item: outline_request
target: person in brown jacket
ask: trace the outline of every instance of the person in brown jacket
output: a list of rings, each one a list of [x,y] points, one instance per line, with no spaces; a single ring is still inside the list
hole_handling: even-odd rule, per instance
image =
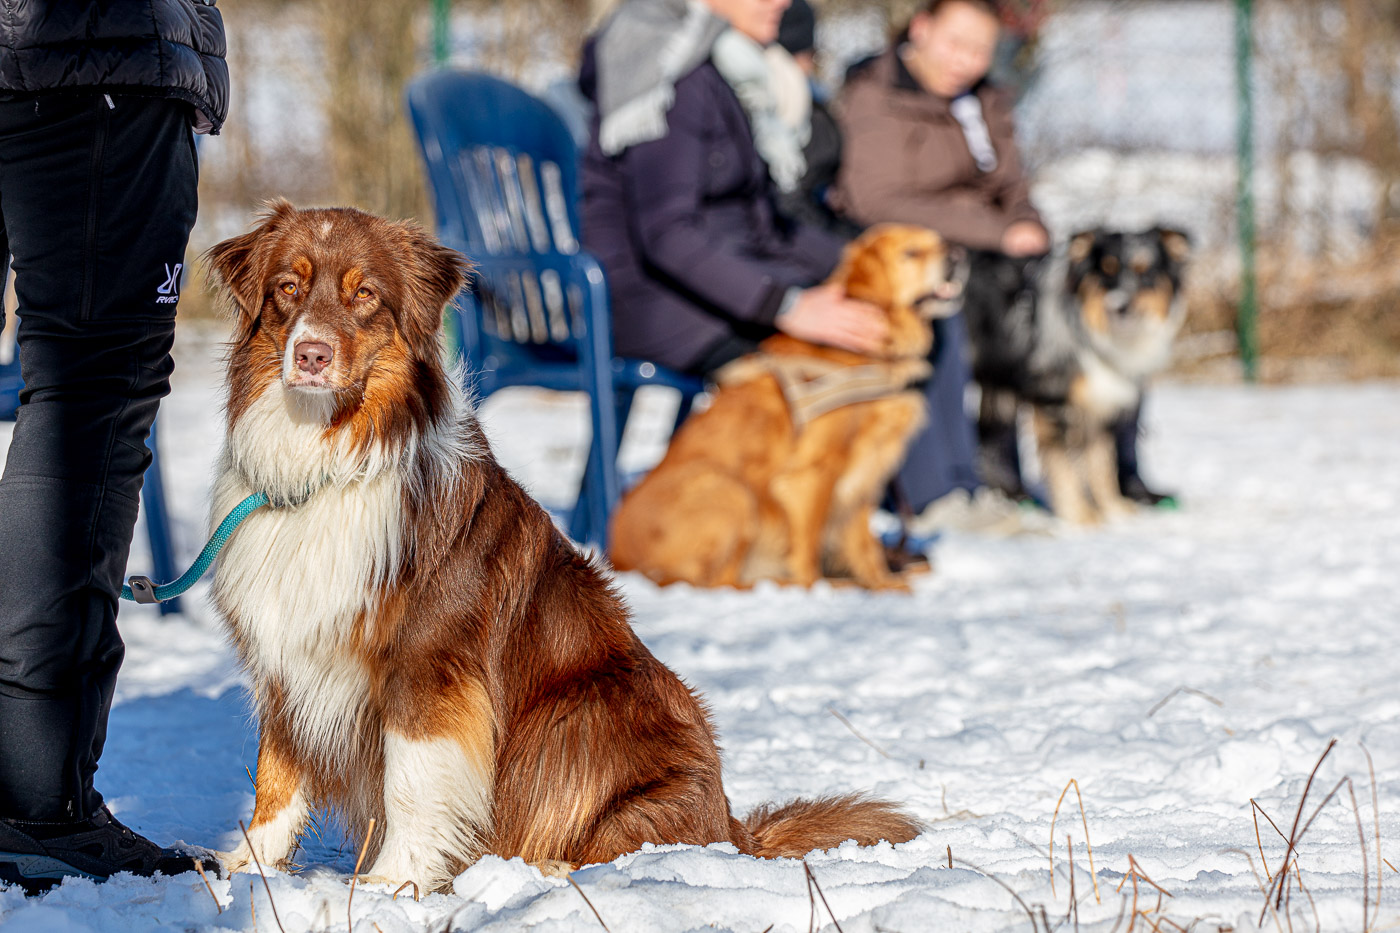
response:
[[[1000,34],[996,11],[988,0],[929,0],[887,53],[851,68],[836,108],[844,145],[842,163],[832,201],[834,208],[861,227],[885,221],[925,225],[961,246],[1027,256],[1048,252],[1049,238],[1029,198],[1029,189],[1016,151],[1010,100],[986,80]],[[964,350],[966,336],[961,314],[935,323],[934,377],[929,389],[929,425],[912,445],[896,483],[909,508],[924,515],[922,526],[954,525],[999,527],[1018,513],[1006,498],[982,493],[976,433],[964,409],[964,393],[970,375]],[[941,498],[948,508],[928,506]]]
[[[954,243],[1016,257],[1037,257],[1050,251],[1050,236],[1030,199],[1029,185],[1017,150],[1011,97],[986,79],[1001,35],[995,0],[928,0],[888,52],[852,68],[838,103],[837,116],[844,139],[843,159],[833,200],[836,209],[862,226],[886,221],[927,225]],[[1148,489],[1138,471],[1139,408],[1115,425],[1119,480],[1124,496],[1153,506],[1175,497]],[[980,479],[1010,490],[1021,485],[1015,434],[984,423],[981,427]],[[909,462],[924,462],[929,456],[915,456],[920,442],[959,452],[964,442],[957,420],[962,391],[957,387],[932,394],[932,419],[942,430],[918,441]],[[960,315],[942,322],[936,370],[942,362],[945,380],[955,381],[960,370],[964,326]],[[899,476],[917,507],[922,508],[921,479],[905,471]]]
[[[854,68],[840,97],[838,116],[846,145],[836,194],[841,211],[862,224],[897,222],[921,224],[964,246],[1020,256],[1041,254],[1049,249],[1049,237],[1033,204],[1016,147],[1011,98],[985,79],[998,42],[999,24],[994,7],[984,0],[931,0],[911,21],[905,34],[889,52]]]

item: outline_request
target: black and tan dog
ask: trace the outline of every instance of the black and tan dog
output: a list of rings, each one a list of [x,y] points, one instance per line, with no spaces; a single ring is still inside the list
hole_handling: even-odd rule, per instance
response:
[[[1138,407],[1145,379],[1166,366],[1174,338],[1185,317],[1181,282],[1191,247],[1187,235],[1160,227],[1132,233],[1091,230],[1073,236],[1063,257],[1016,259],[995,253],[973,252],[964,306],[973,359],[973,373],[983,392],[979,429],[985,446],[1014,437],[1016,412],[1020,403],[1032,404],[1041,465],[1055,512],[1068,521],[1087,525],[1131,510],[1120,489],[1112,426]],[[1019,484],[1013,462],[1010,477],[985,477],[995,485]],[[983,464],[994,465],[1005,459],[984,452]]]

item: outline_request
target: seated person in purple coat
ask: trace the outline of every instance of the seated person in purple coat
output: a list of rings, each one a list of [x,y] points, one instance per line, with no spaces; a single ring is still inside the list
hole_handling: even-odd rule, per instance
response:
[[[610,281],[615,349],[619,356],[645,358],[684,372],[706,375],[756,348],[757,342],[779,330],[802,339],[866,353],[879,349],[887,332],[878,309],[848,298],[836,288],[819,285],[837,264],[844,241],[829,233],[787,221],[775,208],[778,191],[794,187],[804,171],[801,144],[793,130],[776,117],[762,47],[774,40],[788,0],[625,0],[585,48],[579,87],[597,108],[582,169],[584,246],[602,262]]]

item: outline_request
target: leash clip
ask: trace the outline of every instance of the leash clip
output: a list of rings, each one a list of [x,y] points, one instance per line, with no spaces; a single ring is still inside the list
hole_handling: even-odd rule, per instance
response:
[[[156,585],[148,576],[134,575],[129,578],[128,583],[132,592],[134,601],[139,604],[156,604],[161,601],[156,594]]]

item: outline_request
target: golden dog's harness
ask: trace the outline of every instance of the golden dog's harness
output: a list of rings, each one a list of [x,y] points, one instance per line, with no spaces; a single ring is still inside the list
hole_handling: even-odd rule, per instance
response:
[[[800,429],[822,415],[848,405],[888,398],[929,377],[933,367],[925,358],[849,366],[810,356],[770,354],[761,352],[739,358],[718,370],[714,378],[720,386],[743,384],[764,375],[770,375],[775,379],[789,408],[795,427]]]

